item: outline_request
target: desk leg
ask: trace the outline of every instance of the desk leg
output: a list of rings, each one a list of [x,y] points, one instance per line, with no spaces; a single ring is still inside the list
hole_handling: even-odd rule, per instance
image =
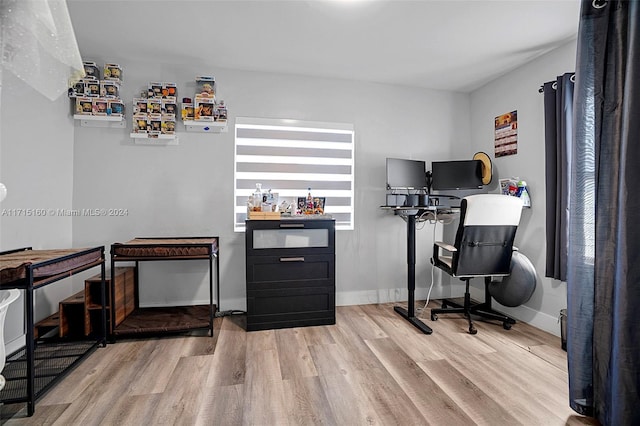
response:
[[[408,274],[407,278],[408,296],[408,309],[405,309],[398,306],[394,307],[395,312],[396,312],[425,334],[431,334],[433,330],[415,316],[415,214],[407,214],[407,254]]]
[[[212,338],[214,335],[214,320],[215,314],[213,306],[213,254],[210,254],[208,259],[209,263],[209,324],[209,333]],[[219,295],[219,290],[216,296],[217,309],[219,309],[220,302]],[[216,269],[217,267],[217,260],[216,262]]]

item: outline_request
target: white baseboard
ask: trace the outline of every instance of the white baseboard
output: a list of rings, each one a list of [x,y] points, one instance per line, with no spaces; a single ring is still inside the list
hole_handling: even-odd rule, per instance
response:
[[[26,335],[22,335],[9,342],[5,342],[6,354],[10,355],[26,346]]]
[[[236,298],[230,299],[226,298],[221,300],[220,306],[218,308],[222,311],[228,311],[233,310],[246,311],[246,298]]]
[[[537,328],[559,337],[561,336],[559,318],[548,314],[537,311],[524,305],[514,308],[504,307],[496,302],[494,308],[495,309],[520,321],[524,322]]]

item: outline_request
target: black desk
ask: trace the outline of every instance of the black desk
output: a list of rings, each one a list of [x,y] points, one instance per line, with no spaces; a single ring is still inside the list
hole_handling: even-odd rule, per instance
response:
[[[432,334],[432,329],[415,316],[415,265],[416,261],[415,250],[415,230],[416,218],[429,211],[435,213],[446,210],[450,210],[450,207],[427,206],[423,207],[398,207],[382,206],[381,209],[389,210],[406,219],[407,227],[407,274],[408,304],[407,309],[397,306],[393,307],[396,312],[424,333],[427,334]]]

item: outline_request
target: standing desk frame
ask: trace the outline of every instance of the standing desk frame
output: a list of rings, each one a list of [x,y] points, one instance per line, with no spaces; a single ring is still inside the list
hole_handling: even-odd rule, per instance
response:
[[[431,212],[436,213],[440,210],[446,210],[435,206],[411,207],[400,207],[382,206],[381,208],[385,210],[391,210],[396,215],[400,216],[406,220],[407,232],[407,279],[408,301],[407,309],[399,306],[394,306],[394,311],[425,334],[432,334],[432,329],[421,321],[415,314],[415,282],[416,246],[415,241],[416,231],[415,233],[416,218],[427,212]],[[450,208],[445,209],[450,211]]]

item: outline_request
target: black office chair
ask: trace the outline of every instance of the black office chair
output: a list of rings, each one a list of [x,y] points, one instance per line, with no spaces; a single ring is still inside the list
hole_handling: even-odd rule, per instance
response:
[[[465,197],[461,200],[460,221],[454,245],[438,242],[434,243],[432,263],[451,276],[464,280],[466,287],[463,305],[447,299],[442,301],[442,309],[431,309],[431,320],[436,322],[438,314],[453,313],[462,313],[468,318],[470,335],[478,333],[472,322],[472,315],[500,321],[505,329],[510,329],[515,320],[492,309],[489,287],[493,277],[509,275],[514,241],[522,210],[523,203],[519,198],[500,194],[478,194]],[[477,277],[485,278],[485,303],[472,304],[469,291],[469,281]]]

